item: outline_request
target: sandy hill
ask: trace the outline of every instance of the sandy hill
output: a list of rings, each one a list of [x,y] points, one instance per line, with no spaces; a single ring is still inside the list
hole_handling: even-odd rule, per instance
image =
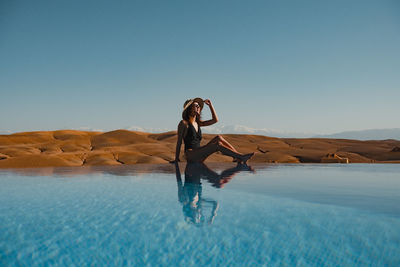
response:
[[[166,163],[174,158],[176,139],[176,132],[172,131],[158,134],[154,134],[124,130],[117,130],[109,132],[92,132],[69,130],[26,132],[5,135],[0,135],[0,168],[41,167],[77,166],[134,164],[141,163]],[[225,134],[224,137],[242,153],[257,152],[250,162],[261,163],[339,163],[347,162],[354,163],[400,163],[400,140],[365,141],[340,139],[308,138],[310,139],[277,138],[255,135]],[[213,154],[205,162],[230,162],[232,159],[221,154]],[[214,135],[204,133],[202,144],[207,143]],[[180,158],[184,161],[183,151]]]

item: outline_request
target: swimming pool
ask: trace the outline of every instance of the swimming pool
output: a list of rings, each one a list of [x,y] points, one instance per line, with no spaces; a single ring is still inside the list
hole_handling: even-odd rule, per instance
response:
[[[177,168],[173,165],[148,165],[82,168],[60,168],[0,170],[0,266],[22,265],[29,266],[55,265],[80,266],[84,265],[151,266],[283,266],[314,266],[318,265],[333,266],[400,266],[400,165],[379,164],[322,165],[318,164],[290,165],[257,165],[246,167],[229,164],[188,165],[182,164]]]

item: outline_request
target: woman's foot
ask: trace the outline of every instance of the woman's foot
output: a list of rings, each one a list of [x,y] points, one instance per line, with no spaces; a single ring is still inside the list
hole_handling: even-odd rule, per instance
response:
[[[237,162],[240,164],[246,164],[249,159],[254,155],[254,151],[253,153],[245,154],[239,159],[239,157]]]

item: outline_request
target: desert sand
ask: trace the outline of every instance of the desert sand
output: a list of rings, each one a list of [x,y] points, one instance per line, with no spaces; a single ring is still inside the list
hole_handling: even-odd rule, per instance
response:
[[[152,164],[167,163],[174,159],[177,135],[175,131],[156,134],[124,130],[118,130],[107,132],[96,132],[69,130],[25,132],[6,135],[0,135],[0,168],[18,168],[80,166],[113,165],[148,163]],[[256,135],[224,134],[223,137],[236,147],[239,152],[245,153],[256,152],[255,156],[248,163],[400,163],[400,141],[395,140],[366,141],[338,139],[309,138],[305,139],[285,138],[278,138]],[[232,158],[216,153],[208,158],[205,162],[232,162]],[[211,134],[203,134],[202,144],[205,144],[215,136]],[[185,162],[183,150],[181,156],[181,161]]]

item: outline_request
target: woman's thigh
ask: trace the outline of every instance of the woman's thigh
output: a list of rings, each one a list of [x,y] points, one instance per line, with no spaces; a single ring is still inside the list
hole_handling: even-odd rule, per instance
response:
[[[192,150],[186,151],[186,158],[188,162],[203,162],[206,158],[218,150],[217,149],[218,144],[214,143],[210,143],[202,147]]]

